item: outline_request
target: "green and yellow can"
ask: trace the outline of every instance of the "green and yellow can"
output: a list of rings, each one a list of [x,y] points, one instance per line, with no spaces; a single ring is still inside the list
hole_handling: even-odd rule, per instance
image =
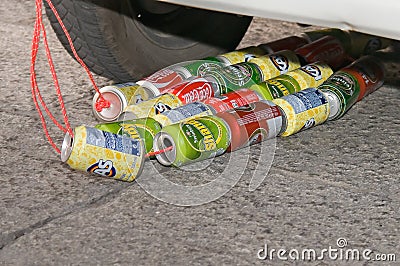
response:
[[[255,85],[254,85],[249,88],[255,91],[266,100],[270,100],[278,98],[309,88],[313,87],[317,87],[330,77],[333,73],[332,69],[325,63],[319,62],[315,62],[317,63],[312,63],[291,71],[285,74],[280,75],[277,77]]]
[[[301,67],[300,58],[292,51],[288,50],[284,50],[273,54],[251,59],[247,62],[256,64],[260,69],[263,75],[263,81],[267,80]]]
[[[156,155],[157,160],[162,164],[167,166],[172,165],[177,167],[217,156],[222,154],[226,151],[230,144],[231,134],[229,128],[222,119],[214,116],[208,116],[200,118],[194,119],[177,124],[170,125],[165,127],[155,136],[154,143],[154,148],[155,152],[163,150],[172,146],[172,149]]]

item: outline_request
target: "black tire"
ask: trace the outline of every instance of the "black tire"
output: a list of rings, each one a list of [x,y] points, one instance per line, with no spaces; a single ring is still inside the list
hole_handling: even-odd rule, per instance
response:
[[[208,56],[215,55],[234,49],[243,37],[251,21],[251,17],[241,17],[236,15],[163,4],[150,0],[52,0],[73,40],[76,49],[79,55],[93,72],[119,82],[137,80],[164,67],[181,61],[204,58]],[[46,11],[55,32],[66,49],[71,53],[67,40],[47,4]]]

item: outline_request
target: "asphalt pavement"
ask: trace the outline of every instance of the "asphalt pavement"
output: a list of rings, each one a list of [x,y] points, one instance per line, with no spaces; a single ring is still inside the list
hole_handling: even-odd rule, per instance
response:
[[[0,54],[1,58],[0,71],[0,169],[0,265],[107,265],[111,264],[132,265],[203,265],[304,264],[300,254],[314,250],[324,259],[311,261],[309,265],[367,264],[396,266],[396,262],[379,262],[372,259],[397,257],[397,266],[400,260],[400,177],[399,173],[400,91],[397,69],[392,69],[391,81],[352,108],[342,119],[321,125],[286,138],[278,138],[267,145],[256,145],[250,150],[222,156],[207,164],[181,170],[171,170],[148,161],[139,182],[127,183],[88,174],[70,169],[53,150],[45,138],[40,120],[31,98],[30,79],[30,48],[35,16],[34,1],[21,0],[0,2]],[[59,43],[46,20],[49,38],[70,121],[73,126],[97,124],[91,113],[92,88],[88,78],[77,62],[72,59]],[[210,197],[208,202],[197,201],[197,206],[177,206],[168,202],[183,203],[192,193],[177,194],[158,187],[153,191],[147,187],[152,179],[151,165],[173,181],[187,185],[203,185],[216,179],[225,172],[226,166],[232,163],[232,167],[243,162],[247,165],[232,187],[214,188],[202,193]],[[296,24],[262,19],[255,19],[240,47],[257,44],[303,32],[304,28]],[[58,119],[62,120],[42,45],[37,67],[39,84],[46,100]],[[64,134],[50,124],[50,131],[57,145],[61,145]],[[344,255],[348,250],[361,253],[359,259],[345,262]],[[110,84],[108,80],[95,76],[98,86]],[[255,179],[261,171],[264,179]],[[273,149],[273,157],[268,155],[268,149]],[[267,253],[270,258],[261,259]]]

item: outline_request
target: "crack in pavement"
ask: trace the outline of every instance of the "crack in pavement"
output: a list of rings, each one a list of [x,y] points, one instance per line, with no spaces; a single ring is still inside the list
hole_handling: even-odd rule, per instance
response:
[[[118,187],[109,192],[102,195],[87,202],[78,203],[63,211],[58,215],[51,216],[39,221],[38,222],[27,227],[16,231],[5,234],[1,233],[0,238],[0,255],[5,247],[9,246],[15,242],[20,238],[31,233],[36,230],[41,228],[54,221],[68,216],[75,213],[81,212],[85,210],[103,205],[109,202],[113,199],[117,197],[122,191],[130,187],[136,183],[134,182],[130,183],[125,183],[118,185]]]

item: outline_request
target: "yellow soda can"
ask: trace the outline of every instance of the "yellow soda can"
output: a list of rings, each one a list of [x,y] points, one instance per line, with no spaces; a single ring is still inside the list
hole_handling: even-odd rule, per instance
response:
[[[73,139],[67,132],[62,145],[61,156],[61,160],[67,163],[71,168],[101,175],[109,178],[113,178],[119,180],[131,182],[142,173],[145,157],[145,148],[142,139],[135,139],[89,127],[84,126],[80,126],[74,129],[74,135]]]
[[[248,62],[256,64],[259,67],[263,74],[263,81],[267,80],[301,67],[300,59],[298,57],[295,52],[289,50],[285,50],[272,54],[250,59]]]
[[[266,54],[266,51],[259,47],[252,46],[250,47],[249,47],[234,51],[230,52],[217,56],[216,57],[218,60],[228,65],[230,65],[245,62],[253,58],[262,56]]]
[[[285,137],[296,133],[302,130],[304,130],[325,122],[328,118],[330,112],[329,103],[325,96],[321,91],[314,88],[309,88],[302,91],[276,99],[272,100],[283,112],[284,118],[283,126],[280,135]]]
[[[333,74],[333,70],[325,63],[319,62],[315,62],[317,63],[312,63],[291,71],[283,75],[277,77],[273,79],[282,83],[286,81],[290,82],[288,81],[291,79],[287,77],[293,78],[298,84],[298,90],[295,92],[309,88],[313,88],[318,86],[326,80]]]
[[[270,100],[282,97],[291,94],[295,93],[308,88],[315,87],[319,86],[333,74],[332,69],[325,63],[319,62],[315,62],[289,72],[278,76],[261,83],[253,85],[249,88],[259,93],[265,100]]]
[[[183,102],[175,95],[168,93],[157,96],[149,100],[138,103],[139,104],[128,105],[120,116],[118,120],[128,120],[148,117],[153,118],[158,114],[160,114],[166,111],[183,105]]]

